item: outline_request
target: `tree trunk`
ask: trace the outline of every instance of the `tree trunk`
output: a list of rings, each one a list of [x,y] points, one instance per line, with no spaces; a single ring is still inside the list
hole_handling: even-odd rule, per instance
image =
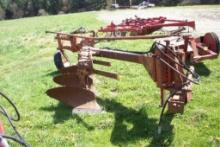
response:
[[[129,5],[132,6],[132,0],[129,0]]]
[[[0,20],[4,19],[5,17],[5,12],[1,7],[0,5]]]

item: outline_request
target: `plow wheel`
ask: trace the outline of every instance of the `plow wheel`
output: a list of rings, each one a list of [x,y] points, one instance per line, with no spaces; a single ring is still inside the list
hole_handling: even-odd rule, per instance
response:
[[[79,112],[86,113],[94,113],[101,112],[101,109],[99,105],[98,105],[96,101],[95,94],[91,91],[87,89],[76,87],[57,87],[59,88],[54,88],[47,91],[47,95],[62,102],[67,105],[73,107],[73,113],[81,113]]]
[[[206,33],[204,37],[203,38],[202,43],[204,43],[209,49],[218,54],[219,54],[220,50],[220,42],[218,36],[214,33]]]
[[[121,37],[122,36],[122,32],[118,31],[114,32],[113,31],[113,36],[111,37]]]
[[[54,54],[54,63],[56,67],[58,70],[66,67],[70,66],[70,63],[68,59],[64,57],[62,53],[59,51],[58,52]]]
[[[113,32],[113,36],[111,37],[123,37],[127,36],[127,32],[126,31],[120,32],[122,31],[115,31],[117,32]]]

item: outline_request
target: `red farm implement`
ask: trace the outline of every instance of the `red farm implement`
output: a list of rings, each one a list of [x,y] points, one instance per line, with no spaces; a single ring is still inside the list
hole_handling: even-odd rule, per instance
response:
[[[163,35],[149,35],[105,37],[98,37],[94,31],[75,31],[74,33],[48,32],[46,33],[56,33],[55,37],[58,43],[58,51],[55,55],[55,63],[61,74],[53,78],[54,82],[62,86],[46,91],[48,95],[74,108],[72,112],[100,112],[101,108],[96,101],[94,90],[93,78],[95,74],[114,79],[118,79],[118,75],[115,73],[99,70],[94,67],[95,64],[106,66],[112,66],[109,61],[100,60],[98,57],[106,58],[130,62],[143,65],[146,70],[161,92],[161,102],[162,110],[161,114],[163,114],[165,108],[168,104],[168,112],[173,113],[183,113],[185,104],[186,104],[192,99],[192,85],[199,83],[199,76],[194,69],[194,64],[207,59],[214,59],[218,57],[220,48],[219,39],[215,33],[207,33],[203,36],[195,37],[189,34],[181,34],[181,27],[179,30],[169,34]],[[96,43],[101,41],[130,40],[154,40],[151,48],[144,52],[126,51],[120,49],[100,48],[96,47]],[[153,22],[158,21],[155,25],[149,25],[150,31],[151,32],[167,25],[162,22],[167,20],[165,18],[161,17],[153,20]],[[65,53],[66,49],[78,55],[78,60],[76,64],[66,66],[69,61],[67,56]],[[195,29],[195,22],[188,22],[178,21],[174,23],[166,26],[189,26]],[[165,92],[170,94],[167,98]],[[128,23],[133,23],[131,19]]]
[[[152,33],[159,30],[159,29],[167,27],[190,27],[194,29],[195,29],[195,23],[196,22],[192,21],[174,20],[168,19],[166,17],[162,17],[146,18],[148,19],[136,17],[134,18],[126,19],[121,22],[122,23],[116,24],[112,22],[111,23],[111,24],[107,26],[100,29],[99,28],[99,32],[107,33],[108,35],[115,36],[124,36],[128,35],[131,36],[140,35],[144,35]]]

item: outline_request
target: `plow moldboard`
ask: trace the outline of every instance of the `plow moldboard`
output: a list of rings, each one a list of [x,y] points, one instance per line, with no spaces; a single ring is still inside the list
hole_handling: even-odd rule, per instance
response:
[[[91,108],[95,107],[93,105],[94,101],[96,104],[95,95],[92,91],[90,91],[82,88],[70,87],[57,87],[59,88],[54,88],[47,91],[47,95],[60,101],[66,104],[67,105],[74,107],[82,106],[82,109],[84,104],[86,108]]]
[[[60,72],[63,74],[76,74],[78,69],[78,66],[75,65],[65,68],[60,69]]]

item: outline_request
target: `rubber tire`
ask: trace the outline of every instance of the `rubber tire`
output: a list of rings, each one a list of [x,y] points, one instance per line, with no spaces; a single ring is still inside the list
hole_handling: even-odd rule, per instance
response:
[[[58,52],[54,54],[54,63],[57,69],[59,70],[65,67],[64,66],[64,65],[62,61],[62,54],[59,52]]]
[[[219,38],[216,33],[213,32],[211,33],[214,38],[215,38],[217,45],[216,45],[218,49],[217,50],[218,55],[220,52],[220,42]]]

